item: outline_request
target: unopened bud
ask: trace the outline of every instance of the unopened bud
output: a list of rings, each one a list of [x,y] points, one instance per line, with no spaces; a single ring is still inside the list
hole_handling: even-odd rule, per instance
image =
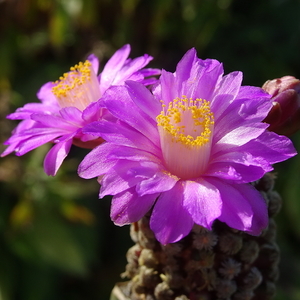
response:
[[[279,134],[289,136],[291,135],[300,129],[300,80],[299,80],[292,76],[284,76],[284,77],[272,80],[268,80],[262,87],[265,91],[269,93],[272,97],[273,106],[268,115],[263,122],[270,124],[268,130],[275,132]]]

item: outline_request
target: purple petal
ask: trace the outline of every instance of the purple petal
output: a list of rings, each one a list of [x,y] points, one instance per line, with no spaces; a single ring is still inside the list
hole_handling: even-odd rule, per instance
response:
[[[213,150],[213,154],[218,152],[219,151],[223,151],[233,147],[234,146],[241,146],[258,137],[263,133],[268,126],[268,124],[264,123],[256,123],[250,122],[248,123],[236,128],[229,132],[220,139],[214,146]]]
[[[154,203],[156,199],[159,194],[153,194],[149,195],[139,196],[135,193],[134,188],[131,188],[113,197],[111,208],[111,212],[110,215],[115,224],[120,226],[131,223],[136,222],[142,218],[150,209]]]
[[[250,234],[255,235],[259,235],[263,229],[267,227],[268,223],[268,215],[267,206],[265,200],[259,192],[251,185],[245,184],[241,184],[243,185],[234,185],[235,189],[243,196],[251,207],[251,208],[253,212],[253,217],[251,227],[247,230]]]
[[[99,66],[99,60],[94,54],[90,54],[87,58],[87,60],[91,62],[93,70],[96,73],[94,74],[98,74]]]
[[[62,118],[67,121],[79,126],[79,128],[82,123],[83,125],[82,115],[82,111],[75,107],[64,107],[66,108],[62,108],[59,112]]]
[[[4,142],[4,145],[8,145],[8,147],[1,153],[1,157],[4,157],[15,151],[17,151],[18,147],[19,142],[18,144],[18,142],[14,142],[7,144],[9,143]]]
[[[209,169],[205,173],[206,176],[211,176],[223,179],[235,181],[237,183],[247,183],[258,180],[258,179],[262,178],[265,173],[273,170],[273,167],[269,165],[268,167],[263,168],[260,166],[238,164],[233,162],[224,163],[220,162],[219,163],[215,163],[209,166]]]
[[[95,122],[96,121],[100,120],[102,116],[103,110],[99,101],[95,102],[92,102],[82,113],[82,119],[87,123]]]
[[[72,124],[66,120],[58,116],[51,115],[39,113],[34,113],[36,114],[32,114],[31,118],[35,121],[36,121],[45,126],[51,128],[61,128],[59,129],[64,130],[67,132],[72,132],[76,130],[80,127],[81,127],[79,123],[77,124]]]
[[[215,177],[227,180],[232,181],[240,182],[242,179],[242,175],[236,171],[234,167],[233,167],[229,164],[219,163],[215,163],[217,164],[211,164],[206,172],[205,171],[205,176],[208,176]]]
[[[115,144],[115,148],[108,154],[107,155],[110,159],[117,160],[122,159],[134,161],[151,162],[155,164],[161,164],[161,160],[157,157],[150,153],[140,149],[123,146],[116,146]]]
[[[143,85],[139,83],[132,81],[127,81],[126,83],[129,88],[129,93],[131,97],[134,102],[138,107],[155,121],[156,121],[156,117],[161,113],[162,107],[160,102],[156,101],[156,100],[148,89]]]
[[[109,122],[105,120],[100,121],[92,123],[83,128],[84,133],[102,137],[102,138],[108,142],[115,143],[113,144],[137,148],[156,154],[160,152],[159,148],[155,145],[146,137],[139,132],[129,126],[125,123],[122,122],[116,123]]]
[[[141,195],[157,193],[168,191],[172,189],[178,181],[180,179],[175,176],[167,173],[162,170],[158,170],[153,177],[150,178],[142,181],[137,185],[136,190],[139,195]]]
[[[215,118],[218,118],[221,114],[227,107],[236,97],[237,96],[241,86],[242,80],[242,76],[243,76],[241,72],[232,72],[222,78],[219,84],[219,87],[215,90],[215,94],[214,98],[211,103],[211,109],[214,113],[215,114]],[[221,101],[220,98],[222,95],[226,95],[226,101]]]
[[[219,190],[221,197],[223,203],[221,217],[220,215],[219,220],[225,223],[229,226],[235,229],[246,231],[250,230],[252,226],[252,222],[254,213],[251,206],[248,201],[246,194],[242,194],[239,189],[235,188],[237,185],[229,184],[224,181],[219,180],[211,178],[206,179]],[[256,200],[261,202],[261,197]],[[246,187],[246,184],[242,185]],[[247,188],[244,189],[247,191]]]
[[[161,73],[161,69],[151,68],[144,68],[146,69],[142,69],[138,72],[140,73],[145,77],[155,76],[156,75],[160,75]]]
[[[226,162],[230,163],[232,162],[245,165],[246,166],[254,165],[255,166],[261,166],[261,167],[270,165],[269,164],[269,163],[259,157],[253,156],[250,151],[240,151],[241,147],[236,147],[235,149],[236,151],[225,152],[225,153],[219,155],[214,157],[213,162],[213,163]]]
[[[157,83],[158,81],[159,80],[154,77],[149,77],[151,78],[146,78],[140,81],[139,82],[146,86],[153,85]]]
[[[37,98],[41,100],[42,103],[48,105],[53,106],[59,108],[59,106],[57,100],[52,91],[52,89],[56,84],[52,82],[48,82],[41,87],[37,94]]]
[[[73,135],[68,135],[70,136],[66,137],[64,141],[58,143],[50,149],[50,150],[47,154],[44,160],[44,169],[47,175],[50,175],[55,176],[63,161],[65,159],[69,152],[72,144],[72,139]]]
[[[266,92],[261,88],[260,87],[248,86],[241,86],[239,92],[237,96],[237,98],[245,99],[262,98],[266,98],[270,99],[271,97],[271,95]]]
[[[123,84],[125,80],[129,79],[134,73],[138,71],[149,63],[149,62],[154,58],[146,54],[144,56],[138,57],[127,62],[116,76],[113,83],[114,85]],[[140,74],[142,77],[143,79],[143,76],[144,75]]]
[[[200,179],[196,181],[184,181],[184,196],[183,205],[190,214],[196,224],[200,225],[208,229],[211,229],[213,221],[218,218],[221,214],[222,207],[222,203],[220,194],[217,188],[213,185],[203,179]]]
[[[175,87],[175,78],[174,74],[171,73],[164,70],[162,70],[162,75],[161,73],[160,80],[161,86],[157,86],[153,91],[153,93],[156,97],[156,101],[160,101],[161,100],[166,104],[167,104],[172,101],[177,97],[178,97],[177,92],[175,88],[169,88],[171,87]]]
[[[21,156],[32,150],[37,148],[40,146],[52,141],[56,138],[57,138],[57,133],[50,133],[46,135],[39,135],[33,136],[29,138],[25,138],[19,143],[17,149],[14,151],[16,151],[16,155]]]
[[[95,148],[88,154],[85,157],[78,167],[78,173],[80,177],[87,179],[97,177],[104,174],[112,168],[117,162],[117,160],[112,160],[107,158],[107,153],[115,149],[115,145],[107,143],[105,143]]]
[[[292,141],[288,138],[284,136],[280,136],[273,132],[266,131],[257,139],[241,147],[238,151],[248,151],[254,156],[261,157],[268,161],[271,164],[277,163],[285,160],[298,154],[293,145]]]
[[[25,120],[21,122],[20,122],[14,130],[13,129],[12,135],[9,139],[4,142],[4,145],[18,144],[24,140],[28,139],[31,136],[23,133],[25,132],[36,125],[36,122],[32,120]],[[13,149],[12,151],[14,151]]]
[[[17,140],[22,141],[22,140],[30,138],[34,136],[40,136],[42,137],[44,135],[56,135],[57,137],[63,135],[67,133],[69,133],[70,132],[62,128],[40,127],[39,125],[41,124],[36,123],[33,128],[25,129],[24,130],[14,134],[9,140]]]
[[[227,108],[218,119],[216,119],[214,131],[214,140],[215,142],[221,139],[222,137],[236,128],[242,126],[248,126],[248,124],[260,122],[266,117],[272,105],[267,98],[262,98],[249,101],[249,99],[237,99],[227,107]]]
[[[128,124],[134,128],[139,131],[147,137],[152,137],[152,142],[159,146],[160,142],[156,122],[146,114],[138,108],[132,100],[128,92],[127,87],[123,86],[115,86],[107,90],[104,98],[103,99],[108,110],[117,118],[121,120],[125,120]]]
[[[174,188],[168,191],[161,194],[156,203],[153,210],[150,221],[150,227],[155,234],[158,241],[162,244],[166,244],[175,242],[179,240],[188,235],[192,228],[194,223],[188,211],[183,206],[183,187],[180,182],[174,186]]]
[[[112,168],[101,178],[99,182],[101,186],[99,197],[102,198],[107,195],[115,195],[120,193],[134,186],[139,182],[146,176],[153,176],[154,171],[150,169],[147,170],[141,166],[139,162],[133,161],[119,160],[113,168]]]
[[[190,79],[190,72],[191,70],[194,66],[194,64],[197,59],[197,54],[195,48],[192,48],[185,53],[182,59],[181,59],[177,65],[176,70],[176,77],[177,81],[182,83]]]
[[[209,101],[213,98],[213,94],[215,90],[217,84],[221,77],[223,73],[223,67],[221,63],[216,60],[210,59],[202,60],[198,59],[197,64],[196,64],[189,80],[187,83],[186,88],[188,87],[188,91],[186,93],[188,97],[205,99]]]
[[[218,173],[218,169],[222,169],[226,166],[234,168],[237,173],[241,175],[241,179],[243,179],[243,182],[249,182],[257,180],[261,178],[265,173],[273,170],[273,168],[269,162],[269,161],[260,156],[253,156],[248,148],[244,153],[239,147],[234,151],[229,152],[214,158],[212,163],[210,164],[206,174],[213,176],[219,177]]]
[[[33,113],[37,113],[54,114],[58,112],[59,111],[59,107],[55,106],[49,106],[42,103],[30,103],[26,104],[22,107],[17,109],[14,113],[8,115],[7,118],[9,119],[16,120],[25,119],[29,119]]]
[[[130,51],[130,45],[127,44],[115,52],[113,56],[109,59],[100,75],[100,82],[101,94],[102,94],[109,88],[117,74],[122,67],[126,61],[129,55]]]

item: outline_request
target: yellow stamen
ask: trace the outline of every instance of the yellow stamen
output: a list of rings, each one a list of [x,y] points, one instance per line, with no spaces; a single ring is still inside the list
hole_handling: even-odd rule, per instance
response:
[[[167,111],[162,104],[164,110],[157,117],[158,126],[161,126],[166,131],[172,135],[174,141],[179,142],[187,146],[192,146],[196,145],[200,146],[206,144],[209,140],[211,133],[211,127],[214,123],[213,118],[213,114],[210,110],[210,104],[208,101],[200,99],[192,100],[193,99],[188,100],[185,96],[181,99],[177,98],[172,102],[170,102]],[[189,124],[189,130],[187,127]]]
[[[97,101],[100,97],[100,90],[98,81],[97,76],[94,71],[92,67],[91,62],[87,60],[83,63],[81,62],[73,67],[71,67],[69,72],[63,74],[55,84],[56,84],[52,89],[53,94],[55,95],[61,107],[74,106],[83,111],[91,102]]]
[[[202,99],[188,99],[185,95],[181,99],[177,98],[170,102],[167,109],[163,103],[161,114],[157,116],[157,122],[161,143],[163,155],[168,169],[174,174],[182,178],[192,178],[201,174],[206,167],[209,159],[212,136],[212,132],[214,123],[214,116],[210,109],[210,103]]]

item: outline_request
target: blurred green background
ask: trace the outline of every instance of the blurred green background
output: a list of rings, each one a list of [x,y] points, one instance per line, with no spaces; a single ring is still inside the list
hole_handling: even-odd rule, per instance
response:
[[[28,102],[37,101],[36,93],[43,83],[55,80],[73,65],[82,60],[90,53],[94,53],[100,58],[103,65],[115,50],[129,42],[132,47],[131,58],[147,53],[155,57],[150,66],[174,71],[177,62],[189,48],[196,47],[200,58],[215,58],[223,62],[226,73],[236,70],[244,71],[244,84],[261,86],[266,80],[288,75],[300,78],[300,24],[299,20],[300,0],[150,0],[0,0],[0,151],[4,151],[3,143],[17,123],[5,119],[6,115]],[[0,300],[59,300],[108,299],[112,288],[126,264],[125,253],[131,245],[128,226],[121,228],[114,226],[109,218],[110,199],[98,200],[98,183],[94,180],[79,179],[75,170],[87,151],[74,147],[56,177],[48,177],[44,174],[42,166],[43,159],[50,146],[46,145],[19,158],[11,155],[0,160]],[[278,174],[277,188],[284,198],[282,210],[278,217],[278,242],[282,251],[281,272],[276,300],[300,300],[300,158],[296,157],[275,167]],[[292,139],[300,150],[300,133]]]

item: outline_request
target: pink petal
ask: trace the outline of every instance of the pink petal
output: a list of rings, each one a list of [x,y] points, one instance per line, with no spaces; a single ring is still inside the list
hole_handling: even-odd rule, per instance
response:
[[[220,139],[215,145],[213,149],[213,153],[216,153],[223,150],[228,149],[234,146],[241,146],[258,137],[263,133],[268,126],[268,124],[264,123],[255,123],[249,122],[248,124],[244,124],[241,126],[236,128],[229,132]]]
[[[156,101],[158,101],[163,100],[164,104],[167,104],[172,101],[177,97],[178,97],[177,92],[175,88],[169,88],[171,87],[175,87],[175,78],[174,74],[171,73],[164,70],[162,70],[162,73],[160,77],[160,81],[161,87],[160,85],[154,88],[153,93],[156,97]]]
[[[87,60],[91,62],[93,70],[96,73],[94,74],[98,74],[99,66],[99,60],[94,54],[90,54],[87,58]]]
[[[130,45],[127,44],[115,52],[113,56],[109,59],[100,75],[100,82],[101,94],[102,94],[107,90],[114,80],[117,74],[123,66],[127,59],[129,55],[130,51]]]
[[[193,49],[188,50],[184,55],[177,65],[176,70],[176,78],[177,82],[181,82],[182,83],[190,79],[190,72],[191,70],[194,66],[194,64],[197,59],[197,54],[195,48],[191,48]]]
[[[7,118],[10,119],[14,120],[23,119],[29,119],[33,113],[42,113],[51,114],[56,113],[59,111],[59,107],[46,105],[42,103],[30,103],[26,104],[22,107],[17,109],[16,112],[13,113],[8,115]]]
[[[230,184],[218,179],[208,178],[210,179],[206,179],[219,190],[223,204],[222,207],[222,211],[221,215],[218,219],[226,224],[231,227],[238,230],[247,231],[251,229],[252,225],[253,217],[254,213],[250,204],[249,203],[246,195],[241,193],[239,189],[234,188],[239,185]],[[259,197],[258,201],[262,200]],[[245,187],[245,192],[247,189]]]
[[[113,144],[105,143],[97,147],[92,150],[83,160],[80,164],[78,168],[78,173],[80,177],[87,179],[97,177],[104,174],[112,168],[117,162],[117,160],[111,160],[107,157],[107,153],[108,153],[117,147]]]
[[[100,120],[102,116],[103,110],[99,101],[95,102],[92,102],[82,113],[82,119],[87,123],[89,123]]]
[[[184,196],[183,205],[190,214],[196,224],[200,225],[208,229],[211,229],[213,221],[218,218],[221,214],[222,208],[222,202],[219,190],[213,185],[202,178],[196,181],[184,181]]]
[[[111,208],[111,213],[110,215],[115,224],[120,226],[132,223],[137,221],[141,219],[151,208],[157,198],[158,194],[154,194],[142,196],[138,196],[135,192],[133,187],[113,197]]]
[[[251,227],[247,230],[250,234],[255,235],[259,235],[264,228],[268,225],[268,215],[267,206],[265,200],[262,196],[252,185],[247,184],[243,184],[241,185],[235,185],[235,189],[242,195],[243,195],[246,200],[251,207],[252,211],[253,211],[253,215]]]
[[[48,82],[41,87],[37,94],[37,98],[41,100],[42,103],[48,105],[53,106],[59,108],[59,106],[57,100],[52,91],[52,87],[56,85],[56,84],[52,82]]]
[[[153,231],[157,239],[160,243],[165,244],[172,243],[177,241],[188,235],[192,228],[194,223],[189,213],[183,205],[183,187],[181,182],[178,182],[174,187],[174,188],[168,191],[161,194],[156,203],[153,210],[150,221],[150,227]]]
[[[64,107],[66,108],[62,108],[59,112],[62,118],[69,123],[69,122],[75,124],[73,125],[77,125],[79,127],[83,126],[84,123],[82,119],[82,111],[81,111],[75,107]]]
[[[160,153],[160,149],[155,145],[144,135],[129,126],[127,126],[123,122],[113,123],[104,120],[92,123],[83,128],[84,133],[102,137],[102,138],[108,142],[111,142],[115,144],[120,145],[131,147],[138,148],[151,153],[156,154]]]
[[[171,190],[175,185],[178,181],[180,179],[170,174],[163,172],[163,170],[157,170],[153,177],[150,178],[142,181],[137,185],[136,190],[138,194],[142,196],[146,194],[150,194],[163,192]]]
[[[232,162],[224,163],[226,162],[218,162],[220,163],[215,163],[209,166],[209,169],[205,173],[205,175],[210,176],[216,177],[221,179],[232,180],[238,183],[246,183],[258,180],[258,179],[262,178],[265,173],[273,170],[272,166],[266,167],[252,165],[248,165],[239,164]]]
[[[215,142],[219,141],[222,137],[230,132],[236,128],[243,126],[247,127],[249,123],[250,124],[254,124],[262,121],[267,115],[272,105],[270,101],[265,98],[260,99],[256,99],[249,101],[249,99],[237,99],[230,105],[227,108],[217,120],[216,119],[214,130],[214,140]],[[222,102],[226,102],[225,98]]]
[[[264,91],[262,88],[253,86],[241,86],[239,92],[237,96],[237,98],[244,99],[263,98],[271,98],[271,95]]]
[[[249,151],[252,155],[257,157],[261,157],[266,160],[271,164],[277,163],[285,160],[297,154],[297,152],[294,147],[292,141],[288,138],[284,136],[280,136],[273,132],[265,131],[261,136],[250,143],[241,147],[239,151]]]
[[[31,136],[30,138],[23,138],[19,143],[17,149],[15,149],[16,153],[16,155],[20,156],[42,145],[52,141],[58,136],[57,133],[50,133],[48,134]]]
[[[117,162],[115,166],[108,171],[99,181],[101,187],[99,197],[102,198],[107,195],[115,195],[120,193],[134,186],[143,179],[140,175],[139,169],[142,169],[143,173],[142,171],[143,176],[147,176],[147,171],[141,168],[141,167],[139,162],[131,161],[126,161],[122,160],[122,161]],[[151,171],[151,175],[154,173]]]
[[[237,71],[238,72],[233,72],[226,75],[222,78],[219,84],[219,87],[215,89],[215,94],[214,98],[211,103],[211,109],[214,113],[215,114],[215,118],[217,119],[227,107],[236,97],[237,96],[241,86],[243,75],[242,73]],[[226,101],[222,101],[218,100],[218,96],[219,97],[226,94]]]
[[[67,132],[72,132],[78,129],[78,124],[72,124],[66,120],[61,117],[57,116],[40,113],[34,113],[36,114],[32,114],[31,118],[35,121],[38,122],[46,127],[51,128],[58,128]]]
[[[146,54],[143,56],[141,56],[126,62],[120,71],[116,76],[113,82],[114,85],[123,84],[125,80],[129,79],[133,81],[132,75],[134,76],[136,71],[137,72],[142,68],[148,64],[148,63],[154,58]],[[144,75],[140,74],[139,74],[139,77],[140,75],[142,80]]]
[[[117,118],[121,120],[125,120],[131,126],[143,134],[147,137],[151,137],[153,143],[159,146],[159,136],[156,124],[156,122],[136,106],[128,93],[128,88],[124,86],[114,86],[107,90],[103,99],[108,110]]]
[[[156,101],[150,91],[142,84],[137,82],[131,81],[127,81],[126,83],[129,88],[129,95],[130,93],[132,99],[137,106],[144,112],[154,120],[156,121],[156,117],[161,113],[162,107],[160,102]]]
[[[47,154],[44,160],[44,169],[47,175],[50,175],[55,176],[63,161],[65,159],[69,152],[72,144],[72,139],[73,135],[70,135],[68,138],[63,141],[58,143],[50,149],[50,150]]]
[[[187,84],[186,88],[189,87],[189,91],[186,92],[186,94],[194,99],[199,98],[204,99],[209,101],[213,98],[213,94],[217,85],[223,74],[223,67],[221,63],[216,60],[212,59],[208,59],[204,60],[198,59],[198,60],[194,67],[194,71],[191,75],[190,79],[185,83]]]

